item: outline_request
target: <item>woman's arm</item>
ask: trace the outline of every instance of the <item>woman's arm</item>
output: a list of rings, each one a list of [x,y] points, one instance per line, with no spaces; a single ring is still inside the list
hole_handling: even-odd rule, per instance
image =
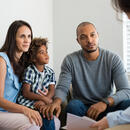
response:
[[[47,104],[51,103],[50,102],[50,99],[43,94],[35,94],[35,93],[30,91],[30,89],[31,85],[27,83],[23,83],[23,86],[22,90],[23,88],[22,92],[23,96],[28,99],[31,100],[38,100],[39,101],[40,100],[46,103]]]
[[[130,123],[130,107],[129,107],[125,110],[121,110],[113,112],[108,113],[107,116],[95,123],[90,127],[94,128],[97,127],[97,130],[104,130],[106,128],[110,127],[110,128],[115,126],[123,124],[127,124]]]
[[[40,114],[36,111],[30,109],[24,106],[20,105],[17,104],[9,101],[5,99],[4,98],[4,93],[5,83],[6,75],[7,71],[6,64],[5,60],[1,57],[0,58],[0,107],[10,112],[21,113],[22,113],[28,117],[31,123],[33,122],[33,119],[35,121],[37,125],[41,126],[42,124],[42,120]]]

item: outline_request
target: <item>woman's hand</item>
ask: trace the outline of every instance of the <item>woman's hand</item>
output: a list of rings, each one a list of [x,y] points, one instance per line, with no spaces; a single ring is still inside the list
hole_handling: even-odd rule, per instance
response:
[[[108,122],[106,117],[105,117],[102,119],[90,126],[92,128],[97,128],[97,130],[103,130],[109,127]]]
[[[38,111],[36,111],[26,107],[24,107],[23,110],[23,114],[27,116],[28,117],[30,122],[32,123],[35,122],[36,124],[37,125],[41,127],[42,125],[42,119]]]

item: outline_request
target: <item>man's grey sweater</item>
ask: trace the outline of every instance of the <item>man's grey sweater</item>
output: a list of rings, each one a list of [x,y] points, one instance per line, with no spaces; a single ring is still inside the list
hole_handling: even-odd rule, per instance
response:
[[[73,90],[73,98],[81,100],[85,104],[92,104],[96,103],[100,101],[104,98],[111,97],[114,99],[114,104],[116,105],[120,102],[122,101],[130,98],[130,88],[128,84],[128,79],[126,75],[126,71],[125,70],[122,62],[119,56],[107,50],[106,50],[99,48],[99,55],[97,59],[93,61],[89,61],[85,58],[83,54],[83,50],[80,50],[73,53],[65,57],[61,67],[61,71],[56,89],[55,97],[61,98],[63,102],[64,101],[66,97],[71,84],[72,84]],[[116,92],[114,95],[113,92],[114,84],[115,83],[116,88]]]

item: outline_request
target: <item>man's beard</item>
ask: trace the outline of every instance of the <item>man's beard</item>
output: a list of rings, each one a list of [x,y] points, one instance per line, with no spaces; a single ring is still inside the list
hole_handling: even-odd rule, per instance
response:
[[[89,50],[85,49],[83,50],[88,53],[92,53],[96,51],[97,51],[98,46],[97,48],[93,50]]]

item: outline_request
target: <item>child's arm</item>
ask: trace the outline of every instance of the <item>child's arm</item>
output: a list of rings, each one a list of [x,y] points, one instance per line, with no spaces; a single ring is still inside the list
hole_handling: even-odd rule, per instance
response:
[[[49,86],[49,90],[47,95],[46,96],[51,99],[54,97],[55,89],[55,85],[54,84],[50,84]]]
[[[27,83],[23,83],[23,87],[22,90],[23,88],[22,92],[23,96],[28,99],[31,100],[42,100],[45,104],[49,104],[50,103],[50,99],[47,97],[43,95],[37,94],[34,93],[30,91],[30,89],[31,85]]]

